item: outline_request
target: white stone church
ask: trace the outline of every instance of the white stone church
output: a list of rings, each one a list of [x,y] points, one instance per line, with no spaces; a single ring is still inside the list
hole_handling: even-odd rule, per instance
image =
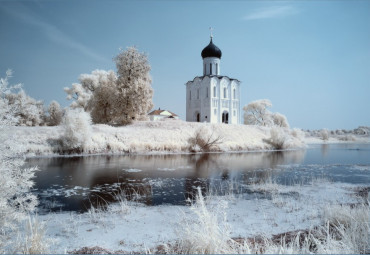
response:
[[[209,45],[204,48],[201,53],[203,60],[203,75],[195,77],[193,80],[186,83],[186,121],[197,122],[223,123],[236,124],[240,124],[240,81],[226,76],[222,76],[220,70],[220,62],[222,54],[221,50],[215,45],[213,43],[211,34],[211,39]]]

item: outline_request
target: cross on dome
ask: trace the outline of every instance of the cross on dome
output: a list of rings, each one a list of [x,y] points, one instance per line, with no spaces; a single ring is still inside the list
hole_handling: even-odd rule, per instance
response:
[[[215,29],[211,27],[209,27],[210,33],[210,37],[212,40],[213,36],[212,31]]]

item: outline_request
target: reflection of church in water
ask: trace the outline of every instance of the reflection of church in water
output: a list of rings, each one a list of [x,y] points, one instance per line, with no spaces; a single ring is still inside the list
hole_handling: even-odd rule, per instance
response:
[[[221,123],[240,124],[240,81],[226,76],[222,76],[220,70],[220,63],[222,52],[217,46],[213,44],[213,38],[211,34],[211,39],[209,45],[204,48],[201,54],[203,61],[203,76],[196,76],[193,80],[186,83],[186,121],[199,122]]]

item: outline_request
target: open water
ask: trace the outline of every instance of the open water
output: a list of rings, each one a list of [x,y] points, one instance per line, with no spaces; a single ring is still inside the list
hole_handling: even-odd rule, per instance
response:
[[[27,160],[27,166],[38,166],[40,170],[36,173],[34,191],[40,199],[39,213],[46,213],[54,211],[72,211],[85,212],[92,207],[104,206],[117,200],[117,195],[123,195],[129,200],[139,201],[149,206],[153,206],[165,204],[182,205],[186,204],[189,199],[193,199],[198,186],[205,195],[210,192],[221,194],[231,191],[249,194],[248,185],[263,182],[270,179],[285,185],[291,185],[299,183],[305,183],[317,178],[324,178],[334,182],[340,182],[360,184],[366,187],[370,187],[370,144],[325,144],[323,145],[312,145],[305,150],[265,152],[231,153],[190,154],[174,155],[138,155],[66,157],[38,158],[31,158]]]

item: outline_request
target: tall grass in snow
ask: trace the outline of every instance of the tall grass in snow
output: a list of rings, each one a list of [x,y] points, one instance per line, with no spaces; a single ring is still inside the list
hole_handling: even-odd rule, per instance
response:
[[[38,221],[38,219],[33,217],[29,216],[28,222],[26,222],[26,226],[24,231],[20,234],[19,234],[17,242],[16,251],[12,251],[15,253],[30,254],[46,254],[50,253],[50,245],[52,244],[52,240],[45,237],[46,229],[44,224]]]
[[[239,245],[230,237],[230,227],[227,222],[225,209],[227,208],[227,204],[225,201],[220,203],[211,211],[206,207],[206,202],[199,187],[195,202],[191,206],[191,210],[193,213],[190,218],[184,215],[185,219],[181,224],[178,233],[179,239],[175,245],[167,247],[167,253],[192,254],[211,254],[234,253],[239,250]],[[245,249],[241,252],[245,253]]]
[[[218,201],[214,203],[205,199],[202,195],[200,188],[198,188],[198,194],[195,202],[191,206],[192,215],[184,215],[184,219],[181,223],[177,232],[178,238],[175,244],[165,246],[164,251],[168,253],[185,254],[259,254],[263,253],[270,254],[305,254],[309,253],[328,254],[338,253],[343,254],[366,253],[369,246],[369,209],[368,205],[360,205],[356,207],[346,206],[329,206],[324,209],[322,216],[322,226],[312,226],[311,230],[288,233],[275,238],[265,237],[260,237],[256,239],[233,239],[231,233],[226,214],[227,201]]]

